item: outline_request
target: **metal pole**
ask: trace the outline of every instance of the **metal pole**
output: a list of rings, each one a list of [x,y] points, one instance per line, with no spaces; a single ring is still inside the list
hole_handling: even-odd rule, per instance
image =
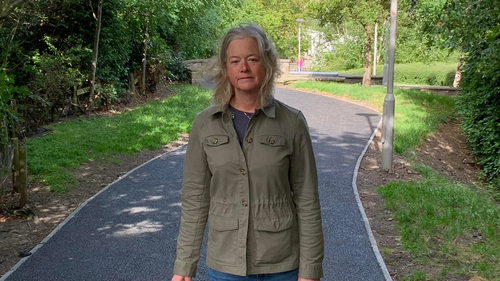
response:
[[[300,63],[301,55],[300,57],[301,45],[301,22],[299,22],[299,30],[298,37],[299,35],[298,42],[298,69],[299,73],[301,70]]]
[[[386,19],[385,24],[385,47],[384,52],[385,50],[384,61],[384,65],[383,82],[383,86],[387,86],[387,81],[388,63],[388,33],[389,35],[388,23]]]
[[[373,67],[373,75],[376,75],[376,71],[377,59],[376,61],[377,54],[377,50],[378,32],[378,23],[376,23],[375,26],[374,43],[374,50]]]
[[[298,40],[298,53],[297,68],[297,72],[299,72],[301,71],[300,62],[300,58],[301,40],[301,23],[305,20],[301,19],[297,19],[295,20],[299,23]]]
[[[382,155],[382,168],[392,171],[393,153],[394,128],[395,99],[393,94],[394,72],[395,55],[396,33],[397,2],[397,0],[391,0],[391,19],[390,40],[389,61],[387,91],[384,101],[383,120],[383,126]]]

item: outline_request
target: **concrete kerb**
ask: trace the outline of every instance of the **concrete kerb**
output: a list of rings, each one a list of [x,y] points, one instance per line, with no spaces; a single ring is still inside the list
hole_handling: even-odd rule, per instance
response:
[[[183,148],[187,144],[184,144],[169,151],[163,153],[134,168],[108,185],[97,193],[88,199],[83,203],[74,211],[61,223],[47,236],[38,244],[34,248],[30,250],[30,255],[22,259],[13,267],[5,274],[0,278],[0,281],[4,281],[13,273],[27,260],[39,249],[46,243],[65,225],[84,207],[92,200],[116,183],[125,178],[136,170],[153,161],[167,154]]]
[[[371,230],[371,227],[360,198],[359,193],[356,182],[357,182],[357,175],[363,158],[365,154],[382,124],[382,120],[380,120],[379,123],[370,138],[365,147],[358,158],[355,168],[352,183],[353,191],[355,195],[359,210],[362,216],[365,228],[368,234],[370,242],[372,249],[383,272],[386,281],[392,281],[392,279],[378,248],[377,243]]]

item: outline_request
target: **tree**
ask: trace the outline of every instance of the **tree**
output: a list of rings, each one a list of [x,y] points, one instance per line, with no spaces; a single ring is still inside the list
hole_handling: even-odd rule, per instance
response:
[[[96,75],[97,60],[99,45],[99,40],[101,28],[102,14],[102,10],[103,0],[99,0],[97,17],[95,18],[97,22],[96,24],[95,37],[92,60],[91,67],[90,81],[89,96],[89,103],[90,111],[93,111],[94,107],[93,102],[94,104],[95,77]]]
[[[320,24],[324,26],[335,27],[340,26],[346,22],[352,21],[356,22],[362,26],[365,34],[363,47],[364,59],[364,72],[362,84],[365,88],[371,86],[372,46],[372,39],[375,23],[382,23],[388,15],[390,1],[378,0],[318,0],[309,2],[309,4],[314,16],[318,19]]]

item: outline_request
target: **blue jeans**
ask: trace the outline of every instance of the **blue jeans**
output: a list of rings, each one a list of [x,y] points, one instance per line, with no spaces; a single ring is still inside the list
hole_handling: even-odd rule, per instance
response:
[[[249,281],[298,281],[298,269],[293,270],[285,272],[269,274],[260,274],[245,276],[241,276],[225,273],[209,268],[208,269],[208,275],[210,281],[244,281],[242,280]]]

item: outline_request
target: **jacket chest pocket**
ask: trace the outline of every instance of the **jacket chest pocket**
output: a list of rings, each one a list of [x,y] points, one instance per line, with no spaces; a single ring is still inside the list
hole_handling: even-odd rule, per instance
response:
[[[258,146],[255,152],[256,154],[253,161],[258,161],[259,166],[278,166],[282,167],[286,166],[289,162],[289,157],[290,153],[287,145],[287,141],[285,137],[277,135],[259,135],[258,138]]]
[[[235,264],[237,255],[237,243],[239,223],[238,218],[222,217],[209,215],[209,225],[208,246],[210,258],[224,264]]]
[[[219,167],[234,163],[233,162],[232,159],[235,153],[232,153],[230,146],[230,140],[228,135],[213,135],[205,138],[203,142],[204,146],[204,150],[207,156],[207,160],[208,164],[213,171],[212,167]]]
[[[273,264],[282,262],[292,254],[293,236],[293,225],[294,221],[292,216],[286,216],[288,217],[276,218],[262,218],[256,219],[254,227],[256,234],[257,245],[256,254],[256,260],[257,264]]]

